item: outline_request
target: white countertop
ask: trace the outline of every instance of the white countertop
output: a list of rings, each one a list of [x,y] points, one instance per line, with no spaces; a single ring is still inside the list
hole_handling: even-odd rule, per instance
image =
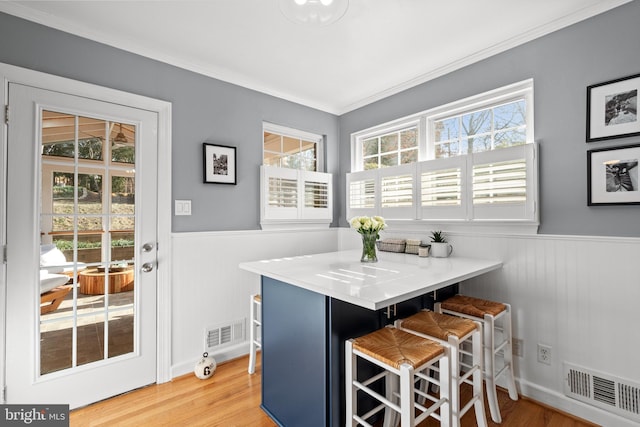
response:
[[[418,255],[378,251],[378,263],[360,263],[361,250],[345,251],[245,262],[238,265],[241,269],[272,278],[280,281],[369,309],[376,310],[479,275],[502,267],[501,261],[452,256],[448,258],[418,257]]]

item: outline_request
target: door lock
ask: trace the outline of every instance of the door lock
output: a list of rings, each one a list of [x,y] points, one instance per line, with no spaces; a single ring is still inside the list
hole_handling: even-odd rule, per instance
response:
[[[150,252],[153,250],[154,246],[154,244],[152,243],[146,243],[141,247],[142,252]]]

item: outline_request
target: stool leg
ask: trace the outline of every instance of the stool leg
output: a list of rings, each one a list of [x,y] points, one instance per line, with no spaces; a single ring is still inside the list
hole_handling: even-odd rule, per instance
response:
[[[483,359],[482,336],[482,324],[479,322],[475,322],[478,328],[473,334],[472,353],[473,362],[478,364],[478,369],[475,370],[472,376],[473,394],[477,396],[477,398],[474,404],[474,410],[478,427],[487,427],[486,413],[485,413],[483,393],[483,370],[484,364]]]
[[[408,365],[404,364],[400,366],[400,392],[401,424],[400,422],[401,427],[408,426],[415,426],[415,418],[413,400],[414,399],[413,368]]]
[[[355,377],[355,372],[357,372],[357,360],[355,355],[353,352],[353,346],[351,340],[347,340],[345,344],[345,397],[346,407],[345,411],[346,417],[346,421],[345,425],[354,427],[358,426],[353,414],[356,414],[357,408],[357,397],[355,388],[353,384]]]
[[[257,348],[256,343],[257,339],[256,328],[256,323],[257,309],[253,294],[250,299],[250,349],[249,360],[248,373],[252,375],[255,371],[256,356]]]
[[[399,378],[395,375],[388,373],[385,379],[385,397],[390,401],[397,404],[397,398],[395,397],[398,392]],[[395,411],[390,409],[386,409],[384,414],[383,427],[395,427],[398,422],[398,413]]]
[[[460,398],[460,391],[461,383],[460,372],[461,368],[460,363],[460,344],[455,337],[449,337],[450,353],[450,365],[451,385],[450,389],[451,403],[450,407],[452,416],[452,425],[458,427],[460,426],[460,417],[461,419],[460,411],[461,407]]]
[[[484,327],[483,329],[484,341],[485,383],[486,383],[487,398],[489,405],[492,420],[496,423],[501,423],[501,416],[497,396],[495,380],[494,351],[495,347],[494,332],[494,317],[490,315],[484,315]]]
[[[513,370],[512,341],[512,331],[511,312],[511,308],[509,304],[506,304],[507,309],[503,319],[503,329],[507,343],[504,349],[504,359],[505,367],[508,366],[505,371],[508,391],[509,393],[509,397],[513,400],[518,400],[518,394],[515,382]]]
[[[452,378],[451,363],[451,353],[447,350],[447,357],[441,358],[439,362],[440,383],[439,394],[440,399],[446,398],[440,407],[440,427],[446,427],[455,426],[452,422],[452,414],[451,395],[453,388],[450,379]]]

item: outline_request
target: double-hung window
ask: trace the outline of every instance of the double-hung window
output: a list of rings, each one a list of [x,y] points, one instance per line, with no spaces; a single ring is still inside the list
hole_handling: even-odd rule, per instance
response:
[[[426,111],[366,130],[352,135],[352,172],[347,175],[347,219],[357,215],[382,215],[387,219],[477,223],[490,221],[527,224],[528,230],[537,229],[537,159],[533,133],[533,81],[522,82]]]
[[[261,168],[261,228],[291,228],[328,226],[332,220],[332,175],[323,172],[322,148],[323,136],[268,123],[263,123],[263,164]]]

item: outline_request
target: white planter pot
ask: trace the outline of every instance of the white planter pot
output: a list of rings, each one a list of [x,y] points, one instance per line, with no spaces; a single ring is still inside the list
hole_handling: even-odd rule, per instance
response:
[[[453,246],[447,243],[432,242],[430,252],[431,256],[436,257],[442,257],[442,258],[450,256],[453,250]]]

